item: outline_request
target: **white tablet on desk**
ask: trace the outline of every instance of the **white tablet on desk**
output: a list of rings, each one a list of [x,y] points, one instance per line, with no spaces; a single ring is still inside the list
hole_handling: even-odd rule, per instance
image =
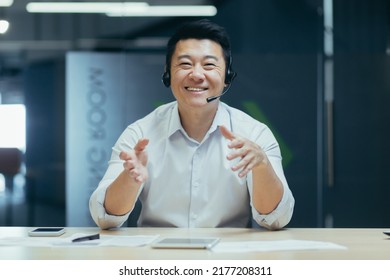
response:
[[[162,238],[151,244],[152,248],[160,248],[183,249],[207,249],[211,248],[219,242],[219,238],[210,237],[206,238],[201,237],[197,238],[175,238],[169,237],[171,238]]]

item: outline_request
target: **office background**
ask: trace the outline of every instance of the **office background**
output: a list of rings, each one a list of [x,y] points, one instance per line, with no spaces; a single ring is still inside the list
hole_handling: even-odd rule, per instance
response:
[[[388,142],[390,133],[390,3],[386,0],[323,0],[249,0],[245,1],[227,0],[223,1],[186,1],[215,5],[219,12],[210,19],[226,27],[231,37],[233,52],[233,66],[238,75],[231,88],[222,101],[240,109],[269,125],[281,144],[286,176],[296,199],[295,213],[289,227],[388,227],[390,223],[387,207],[390,196],[390,148]],[[69,14],[30,14],[25,11],[26,1],[16,1],[11,7],[0,7],[0,16],[8,19],[11,25],[8,32],[0,35],[0,89],[2,105],[24,104],[26,112],[26,144],[21,172],[14,177],[12,194],[7,174],[1,177],[2,186],[0,193],[0,225],[58,226],[67,224],[67,207],[79,207],[67,199],[67,174],[70,165],[77,165],[79,161],[67,162],[67,121],[70,113],[75,118],[86,118],[85,113],[72,110],[67,102],[66,73],[67,58],[70,52],[83,53],[113,54],[122,57],[136,57],[140,60],[153,56],[153,63],[138,64],[136,69],[119,63],[117,71],[135,87],[123,87],[128,97],[151,101],[144,109],[151,109],[172,99],[169,90],[165,89],[160,80],[163,69],[166,40],[180,22],[195,18],[181,17],[126,17],[112,18],[105,15]],[[133,116],[121,118],[121,125],[131,122],[147,113],[139,110]],[[149,1],[158,4],[184,1]],[[148,88],[156,89],[151,98]],[[82,188],[93,189],[93,183]],[[6,136],[0,131],[0,139]],[[125,72],[131,68],[134,73]],[[107,145],[108,152],[112,145]]]

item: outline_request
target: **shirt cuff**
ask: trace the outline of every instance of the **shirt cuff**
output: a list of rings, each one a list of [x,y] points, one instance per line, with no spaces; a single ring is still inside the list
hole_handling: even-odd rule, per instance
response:
[[[253,219],[261,226],[273,230],[281,229],[288,224],[292,217],[293,210],[295,201],[290,190],[285,188],[282,199],[279,203],[277,207],[269,214],[261,214],[252,206],[253,215]]]
[[[98,188],[91,197],[90,202],[90,210],[93,218],[95,222],[100,228],[105,229],[119,227],[127,220],[129,216],[131,211],[123,215],[118,216],[116,215],[111,215],[107,213],[104,204],[105,197],[107,188]]]

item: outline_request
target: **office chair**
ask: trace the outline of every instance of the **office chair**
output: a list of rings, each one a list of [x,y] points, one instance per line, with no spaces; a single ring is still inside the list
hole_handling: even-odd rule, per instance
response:
[[[20,171],[22,163],[22,152],[17,148],[0,148],[0,172],[4,177],[5,179],[6,195],[12,198],[14,185],[13,183],[15,174],[16,176]],[[12,225],[12,201],[7,199],[6,204],[6,225]]]

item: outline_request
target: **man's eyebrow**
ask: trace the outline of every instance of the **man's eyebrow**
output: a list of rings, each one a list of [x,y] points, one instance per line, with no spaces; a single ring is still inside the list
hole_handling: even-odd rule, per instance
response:
[[[189,59],[190,57],[190,55],[179,55],[177,58],[178,60],[186,58]]]
[[[208,55],[204,57],[206,58],[204,59],[212,59],[218,61],[218,57],[212,55]]]

